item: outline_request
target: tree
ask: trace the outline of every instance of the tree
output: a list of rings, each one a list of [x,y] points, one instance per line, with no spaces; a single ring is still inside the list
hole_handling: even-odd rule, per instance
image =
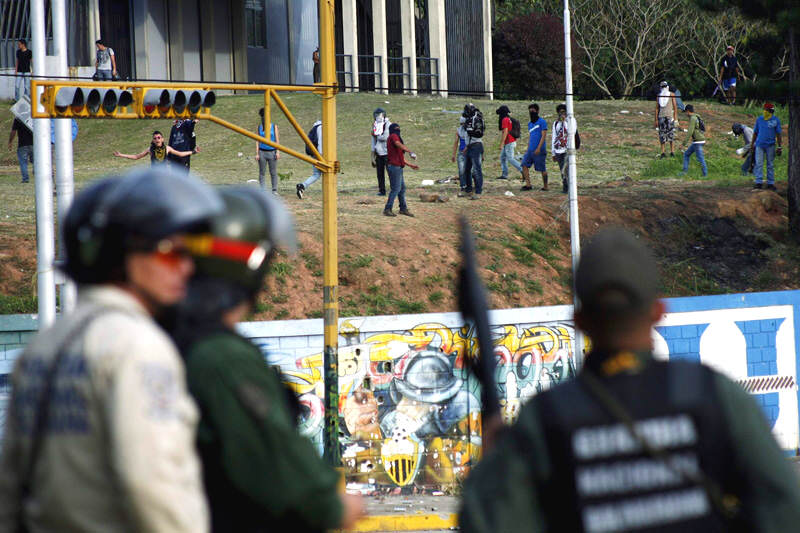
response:
[[[796,243],[800,244],[800,29],[800,3],[796,0],[694,0],[708,10],[721,11],[733,6],[739,8],[744,15],[752,19],[769,21],[776,25],[786,41],[789,52],[789,82],[772,82],[766,87],[760,84],[754,84],[748,92],[750,96],[787,102],[789,109],[789,122],[787,126],[788,170],[788,203],[789,233]]]
[[[564,78],[564,44],[563,23],[560,18],[538,12],[531,13],[508,20],[498,25],[493,36],[493,56],[495,85],[503,97],[520,98],[529,98],[533,96],[562,98],[565,91]],[[574,75],[580,72],[582,53],[573,43],[573,71]]]
[[[687,10],[685,2],[681,0],[576,0],[572,5],[573,30],[577,42],[586,54],[583,73],[587,76],[608,96],[612,98],[621,92],[624,97],[654,78],[660,65],[682,48],[684,43],[683,32],[691,17],[691,10]]]
[[[742,47],[751,31],[752,25],[735,9],[731,8],[714,14],[712,20],[700,13],[689,19],[684,29],[687,39],[691,39],[690,44],[684,47],[683,52],[688,63],[700,71],[715,84],[719,81],[720,62],[727,45],[733,46],[736,50],[742,71],[747,58],[742,53]],[[686,6],[694,11],[695,6]]]

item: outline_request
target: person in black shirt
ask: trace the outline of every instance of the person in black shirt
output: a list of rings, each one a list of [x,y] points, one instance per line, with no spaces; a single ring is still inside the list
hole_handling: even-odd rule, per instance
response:
[[[27,48],[27,43],[25,39],[18,39],[18,49],[16,52],[15,71],[16,75],[15,84],[15,100],[19,100],[22,92],[30,97],[30,87],[26,79],[30,77],[32,62],[32,51]]]
[[[29,183],[28,162],[33,163],[33,134],[23,122],[15,118],[10,133],[8,143],[8,149],[11,150],[13,141],[15,135],[18,135],[18,143],[17,154],[22,176],[22,183]]]
[[[124,158],[133,160],[137,160],[149,155],[153,166],[166,163],[171,155],[181,158],[187,158],[194,153],[200,153],[200,148],[195,146],[193,150],[179,151],[164,143],[163,133],[156,130],[153,134],[151,145],[148,149],[138,154],[125,154],[115,151],[113,155]]]
[[[737,77],[740,72],[737,58],[734,54],[734,47],[729,45],[726,50],[726,55],[722,58],[719,77],[719,82],[723,92],[727,97],[727,101],[729,105],[734,105],[736,97],[736,87]]]
[[[192,152],[196,146],[196,138],[194,130],[197,120],[185,120],[179,119],[174,121],[170,133],[168,145],[177,152]],[[179,156],[174,153],[172,153],[167,156],[169,160],[184,167],[188,171],[190,167],[190,155],[184,156]]]

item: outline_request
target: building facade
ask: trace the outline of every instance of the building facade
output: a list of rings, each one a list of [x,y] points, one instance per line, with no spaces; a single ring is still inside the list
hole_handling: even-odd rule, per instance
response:
[[[318,0],[67,0],[69,63],[73,77],[94,70],[95,40],[102,38],[114,51],[120,79],[298,84],[313,84],[313,54],[318,45]],[[492,12],[490,0],[336,0],[336,48],[338,81],[344,90],[415,93],[490,95],[493,87],[491,41]],[[0,72],[13,73],[16,44],[18,38],[30,39],[30,0],[0,0]],[[52,32],[50,1],[46,0],[48,49],[51,54]],[[14,79],[5,77],[0,85],[0,97],[8,97]]]

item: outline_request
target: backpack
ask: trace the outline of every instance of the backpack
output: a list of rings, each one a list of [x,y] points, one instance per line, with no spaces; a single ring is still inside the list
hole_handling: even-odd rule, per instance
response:
[[[474,138],[483,138],[485,127],[482,114],[476,107],[474,111],[467,119],[464,125],[464,128],[468,136]]]
[[[308,137],[312,144],[316,147],[318,146],[318,128],[322,124],[315,124],[308,132]],[[310,147],[307,144],[305,147],[305,153],[310,156],[314,156],[314,153]]]
[[[511,129],[509,134],[516,139],[519,139],[521,135],[521,127],[520,123],[517,119],[513,117],[509,117],[512,125]]]
[[[696,115],[698,120],[698,128],[701,132],[705,132],[706,130],[706,128],[704,122],[700,116],[698,115]]]

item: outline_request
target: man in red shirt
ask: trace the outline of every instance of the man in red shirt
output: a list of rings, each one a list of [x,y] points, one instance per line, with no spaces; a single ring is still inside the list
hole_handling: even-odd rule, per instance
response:
[[[416,159],[416,154],[405,146],[400,135],[400,127],[394,123],[389,126],[389,137],[387,141],[387,167],[390,183],[390,190],[386,204],[383,213],[386,216],[397,216],[392,210],[395,198],[399,199],[400,214],[411,217],[415,216],[407,209],[405,194],[406,189],[403,174],[403,167],[408,166],[416,171],[419,167],[412,163],[406,162],[404,156],[406,152],[410,153],[412,159]]]
[[[497,179],[508,179],[508,165],[509,161],[521,174],[522,168],[515,155],[516,141],[517,139],[511,135],[512,127],[512,121],[510,117],[510,110],[506,105],[502,105],[495,111],[499,116],[499,130],[502,131],[500,145],[501,149],[500,158],[502,173]]]

